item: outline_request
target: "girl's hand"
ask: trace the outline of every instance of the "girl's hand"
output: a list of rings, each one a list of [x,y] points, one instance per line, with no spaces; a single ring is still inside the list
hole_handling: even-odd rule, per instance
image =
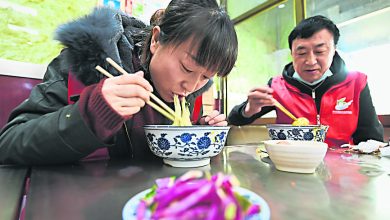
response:
[[[213,110],[210,114],[205,117],[202,117],[199,122],[202,125],[206,125],[206,124],[214,126],[227,126],[228,123],[227,123],[225,114],[220,114],[217,110]]]
[[[150,93],[154,90],[150,84],[147,80],[143,78],[143,71],[138,72],[133,74],[117,76],[118,77],[110,78],[106,79],[102,87],[102,92],[103,96],[110,107],[123,117],[128,118],[140,111],[140,110],[150,98]]]

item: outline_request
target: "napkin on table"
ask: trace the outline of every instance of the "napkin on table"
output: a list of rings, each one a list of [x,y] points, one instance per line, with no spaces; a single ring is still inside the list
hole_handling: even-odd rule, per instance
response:
[[[368,153],[366,154],[372,153],[380,150],[381,156],[389,156],[390,154],[390,150],[389,143],[386,143],[374,140],[367,140],[369,141],[361,142],[357,145],[353,145],[347,144],[342,145],[341,147],[349,147],[350,149],[358,151],[362,153]]]

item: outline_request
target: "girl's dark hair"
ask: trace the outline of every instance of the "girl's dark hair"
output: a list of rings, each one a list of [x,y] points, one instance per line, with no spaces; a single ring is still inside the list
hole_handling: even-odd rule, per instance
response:
[[[161,21],[162,17],[164,14],[165,9],[160,9],[156,10],[153,14],[150,19],[150,26],[153,26],[151,27],[158,25],[159,25],[160,21]]]
[[[326,17],[321,15],[317,15],[317,16],[310,17],[303,20],[296,26],[290,34],[288,38],[289,42],[289,47],[291,51],[292,47],[292,41],[296,39],[297,38],[309,38],[316,33],[321,30],[326,29],[333,35],[335,45],[337,45],[340,35],[339,30],[335,24],[329,19]]]
[[[237,48],[238,46],[236,33],[232,22],[227,14],[223,9],[219,7],[215,0],[172,0],[166,9],[158,25],[161,30],[158,38],[159,44],[178,46],[188,40],[192,41],[192,46],[197,52],[194,58],[197,63],[211,71],[217,72],[218,76],[226,76],[232,70],[237,58]],[[152,32],[151,32],[145,42],[141,61],[144,67],[148,70],[152,55],[149,48],[150,48]]]

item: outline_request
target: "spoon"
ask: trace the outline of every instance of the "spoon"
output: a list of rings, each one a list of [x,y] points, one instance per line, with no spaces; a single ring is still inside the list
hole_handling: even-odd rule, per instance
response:
[[[272,98],[275,105],[277,107],[294,121],[292,124],[294,126],[305,126],[310,124],[308,119],[304,117],[296,118],[298,117],[296,117],[282,105],[276,100],[277,99]]]

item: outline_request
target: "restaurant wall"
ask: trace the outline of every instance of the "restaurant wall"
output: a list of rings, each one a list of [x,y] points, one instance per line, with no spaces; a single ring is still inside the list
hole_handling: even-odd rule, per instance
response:
[[[105,5],[120,9],[148,23],[151,16],[157,9],[166,7],[170,0],[85,0],[81,1],[77,0],[59,1],[37,0],[32,1],[26,0],[0,0],[0,59],[19,61],[28,63],[41,64],[45,65],[58,55],[62,47],[58,42],[53,39],[54,33],[57,27],[61,24],[85,15],[91,12],[94,7],[98,5]]]
[[[37,0],[33,1],[23,0],[1,0],[0,5],[0,58],[8,60],[22,61],[22,62],[38,64],[46,64],[56,56],[57,56],[62,47],[59,43],[53,40],[53,34],[58,25],[65,22],[88,13],[97,4],[97,0],[88,0],[78,1],[74,0],[62,1],[53,1]]]

